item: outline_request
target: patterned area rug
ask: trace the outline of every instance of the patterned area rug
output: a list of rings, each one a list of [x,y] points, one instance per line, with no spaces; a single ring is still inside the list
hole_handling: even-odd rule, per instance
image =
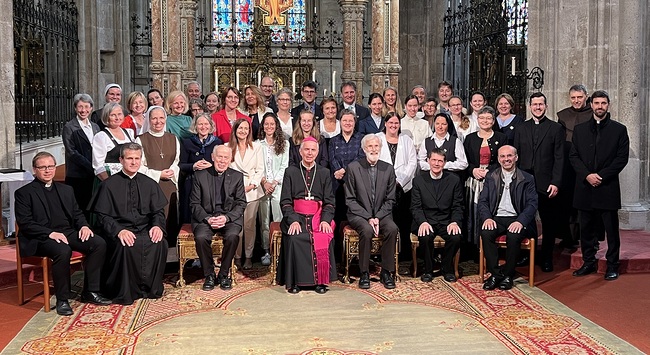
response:
[[[359,290],[355,284],[332,283],[329,293],[321,295],[305,290],[296,295],[287,294],[282,286],[269,286],[269,278],[265,268],[256,268],[244,275],[239,274],[237,284],[229,291],[202,291],[200,279],[183,288],[175,288],[173,278],[168,280],[164,296],[157,300],[141,300],[130,306],[99,307],[72,302],[75,313],[72,317],[58,317],[55,312],[39,312],[4,350],[3,354],[314,354],[320,355],[450,353],[483,354],[487,353],[546,354],[623,354],[640,353],[637,349],[564,306],[537,288],[529,288],[525,280],[520,279],[512,291],[483,291],[478,276],[466,276],[454,284],[448,284],[438,277],[431,284],[403,276],[396,289],[387,291],[379,282],[373,282],[370,290]]]

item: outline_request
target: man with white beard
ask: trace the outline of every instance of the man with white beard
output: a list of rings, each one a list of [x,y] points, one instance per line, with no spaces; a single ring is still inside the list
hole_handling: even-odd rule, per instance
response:
[[[350,163],[346,171],[347,180],[345,186],[346,203],[348,207],[347,213],[349,224],[360,235],[359,248],[359,262],[361,274],[359,281],[359,288],[364,289],[370,288],[369,265],[370,253],[373,236],[381,235],[382,239],[381,253],[382,257],[380,280],[386,289],[395,289],[394,275],[395,271],[395,254],[396,240],[399,230],[392,218],[392,208],[395,203],[396,177],[393,166],[379,159],[382,142],[376,134],[368,134],[361,140],[361,145],[367,157]]]

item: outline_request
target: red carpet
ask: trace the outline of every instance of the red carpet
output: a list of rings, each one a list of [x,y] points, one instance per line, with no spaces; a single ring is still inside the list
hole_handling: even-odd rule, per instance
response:
[[[650,233],[643,231],[625,231],[621,230],[621,245],[620,258],[621,264],[620,269],[620,273],[646,273],[650,272]],[[598,272],[603,274],[606,270],[606,262],[605,255],[607,248],[607,243],[605,241],[600,243],[600,248],[597,254],[598,264]],[[578,269],[582,264],[582,254],[579,248],[576,252],[571,253],[571,269]]]

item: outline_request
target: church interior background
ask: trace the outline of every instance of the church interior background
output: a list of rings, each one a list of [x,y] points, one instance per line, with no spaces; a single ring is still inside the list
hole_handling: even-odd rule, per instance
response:
[[[63,163],[63,149],[60,136],[64,123],[73,116],[72,96],[82,91],[93,96],[96,108],[103,106],[102,90],[107,83],[120,83],[125,94],[157,88],[166,94],[195,80],[201,83],[203,94],[230,86],[258,85],[262,76],[269,75],[276,79],[277,88],[290,87],[299,101],[300,85],[306,80],[313,80],[319,85],[317,101],[331,95],[338,97],[341,81],[354,81],[357,86],[357,101],[366,105],[368,95],[394,85],[404,98],[414,85],[423,85],[429,95],[436,95],[438,81],[452,81],[456,93],[465,101],[474,90],[485,92],[489,102],[505,91],[515,98],[517,111],[525,115],[527,95],[540,90],[549,97],[549,117],[568,105],[568,87],[581,82],[591,90],[606,89],[613,98],[611,113],[630,128],[631,160],[622,177],[625,187],[621,226],[642,230],[648,226],[648,96],[650,65],[644,59],[648,52],[650,27],[643,19],[650,7],[646,0],[590,1],[588,6],[567,1],[487,0],[169,0],[117,0],[112,2],[56,0],[11,0],[0,5],[1,70],[0,111],[3,117],[0,133],[2,167],[29,167],[32,156],[40,150],[49,150]]]

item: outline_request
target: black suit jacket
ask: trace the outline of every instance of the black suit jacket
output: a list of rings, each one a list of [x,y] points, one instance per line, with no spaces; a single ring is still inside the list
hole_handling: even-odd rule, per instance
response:
[[[192,228],[201,223],[207,223],[207,218],[216,216],[214,196],[215,179],[217,175],[217,171],[213,167],[195,172],[190,198],[190,206],[192,213]],[[224,183],[225,198],[222,208],[228,221],[243,226],[243,213],[247,203],[245,193],[243,182],[243,174],[235,170],[228,168],[224,173]]]
[[[63,129],[62,139],[65,149],[66,172],[66,176],[78,178],[91,177],[95,175],[92,166],[92,148],[91,143],[79,124],[78,119],[75,117],[66,123]],[[99,126],[90,120],[94,136],[99,130]]]
[[[413,225],[412,229],[416,231],[422,223],[427,222],[432,225],[437,224],[447,225],[453,222],[455,222],[462,227],[463,215],[463,189],[461,186],[460,178],[455,174],[443,171],[443,175],[439,183],[440,184],[437,195],[433,186],[433,180],[429,172],[421,174],[413,179],[411,207],[413,218]]]
[[[367,107],[360,105],[356,102],[354,106],[355,108],[356,120],[355,131],[359,131],[360,123],[360,122],[364,120],[370,116],[370,111]],[[344,103],[340,103],[338,106],[338,110],[339,120],[341,114],[345,107]]]
[[[564,145],[565,137],[563,127],[558,123],[544,117],[539,124],[539,134],[538,143],[535,147],[533,140],[534,120],[530,119],[520,124],[515,130],[514,146],[518,152],[518,166],[523,170],[533,175],[535,179],[537,191],[543,194],[547,194],[548,187],[552,184],[559,188],[562,182],[562,177],[564,165]]]
[[[383,117],[378,128],[375,123],[375,122],[369,114],[365,119],[358,121],[358,132],[363,135],[370,134],[375,134],[383,131],[385,126],[385,121]]]
[[[377,171],[375,190],[375,200],[374,204],[371,199],[371,190],[369,170],[370,166],[366,158],[349,163],[347,167],[345,177],[346,181],[344,185],[348,219],[353,216],[357,216],[367,220],[371,218],[377,218],[381,219],[391,215],[393,206],[395,203],[396,179],[395,173],[392,165],[380,160],[376,163]]]
[[[51,213],[42,187],[43,183],[37,180],[35,180],[15,191],[15,216],[20,232],[19,242],[22,256],[32,256],[36,251],[39,242],[48,239],[50,234],[55,231],[49,228]],[[88,225],[83,213],[79,208],[76,201],[72,187],[56,182],[52,184],[55,186],[71,228],[78,230]]]
[[[298,105],[291,109],[291,116],[293,117],[294,121],[294,128],[299,120],[300,116],[300,112],[308,108],[303,102],[302,104]],[[315,103],[315,109],[314,116],[316,121],[318,121],[323,118],[323,114],[319,103]]]
[[[478,136],[478,132],[475,132],[468,135],[465,139],[463,144],[464,144],[465,153],[467,158],[468,164],[467,171],[471,177],[473,169],[480,167],[480,151],[483,140],[484,139]],[[488,171],[492,171],[499,168],[498,159],[498,149],[507,144],[507,136],[503,133],[495,131],[492,137],[488,139],[488,145],[491,155],[488,167]]]

